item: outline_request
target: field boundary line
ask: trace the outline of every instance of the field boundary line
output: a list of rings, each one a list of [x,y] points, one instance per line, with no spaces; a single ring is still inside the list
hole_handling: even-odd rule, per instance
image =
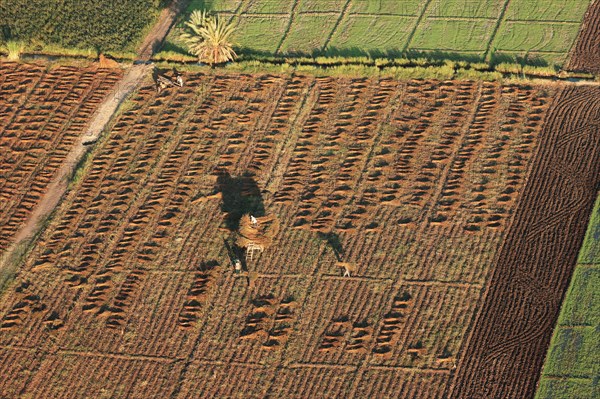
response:
[[[217,365],[220,366],[229,366],[229,365],[245,367],[254,368],[267,368],[269,366],[261,363],[251,362],[234,361],[234,360],[230,361],[226,361],[206,359],[198,359],[192,362],[194,363],[201,364]]]
[[[372,364],[367,367],[370,369],[379,370],[402,371],[415,373],[432,374],[450,374],[451,370],[449,369],[443,369],[423,368],[403,366],[374,365]]]
[[[551,50],[534,50],[526,52],[529,54],[563,54],[565,53],[561,51]],[[496,50],[500,52],[506,53],[510,53],[523,54],[523,51],[519,50],[514,50],[498,48]]]
[[[351,0],[347,0],[343,7],[335,24],[333,28],[327,37],[321,49],[322,52],[324,52],[334,35],[341,23],[341,22],[347,14],[347,11],[349,6],[351,2]]]
[[[229,15],[228,23],[231,23],[236,16],[237,18],[236,28],[239,24],[240,16],[242,15],[244,8],[245,5],[249,5],[252,3],[247,1],[241,0],[237,0],[239,1],[235,10],[228,12],[218,13],[221,14]]]
[[[508,8],[511,0],[505,0],[504,6],[501,11],[494,29],[487,44],[486,50],[483,57],[484,60],[488,61],[491,56],[490,51],[496,39],[497,34],[504,20],[505,15]]]
[[[22,346],[8,345],[0,345],[0,349],[5,350],[11,350],[25,352],[38,352],[40,348]]]
[[[411,50],[422,51],[432,52],[436,51],[440,51],[444,52],[445,51],[452,52],[456,52],[456,50],[451,48],[436,48],[438,49],[419,47],[412,47]],[[475,50],[460,50],[460,53],[472,53],[476,54],[478,53],[482,53],[483,50],[479,49]]]
[[[292,24],[293,24],[298,6],[300,0],[294,0],[294,3],[290,11],[288,23],[279,43],[274,53],[274,54],[278,55],[291,29]]]
[[[309,10],[305,11],[298,11],[297,14],[299,15],[303,15],[322,16],[339,16],[339,12],[335,11],[314,11]]]
[[[344,369],[350,372],[355,371],[359,366],[346,364],[347,365],[341,364],[319,363],[309,363],[295,362],[287,365],[285,367],[290,369],[297,368],[321,369],[338,369],[342,370]]]
[[[426,0],[426,3],[424,4],[420,14],[419,14],[417,18],[414,26],[411,32],[406,40],[406,43],[403,49],[404,54],[405,52],[409,50],[415,34],[429,7],[432,1],[433,0]]]
[[[394,280],[391,277],[387,278],[378,277],[362,276],[354,276],[346,277],[338,275],[330,274],[321,274],[321,280],[338,280],[359,281],[363,281],[384,282],[393,284]]]
[[[437,16],[431,15],[433,16],[428,16],[427,18],[432,20],[451,21],[463,21],[468,22],[473,21],[477,22],[478,21],[495,21],[498,19],[494,17],[471,17],[449,16]]]
[[[408,17],[417,19],[418,15],[412,14],[404,14],[382,13],[375,13],[355,12],[350,12],[346,15],[353,16],[378,17],[382,16],[385,17]]]
[[[418,280],[402,279],[401,281],[405,284],[419,286],[442,286],[455,288],[459,288],[472,289],[472,288],[479,289],[483,289],[483,284],[479,283],[459,282],[450,282],[431,280],[426,281]]]
[[[171,363],[181,361],[185,358],[174,358],[168,357],[147,355],[135,354],[119,354],[107,352],[83,351],[64,349],[59,349],[56,353],[57,355],[70,356],[93,357],[107,358],[123,360],[142,361],[149,361],[163,363]]]
[[[526,23],[528,24],[532,23],[549,24],[567,24],[565,25],[575,24],[580,25],[582,21],[573,21],[569,20],[565,21],[559,20],[533,20],[515,19],[511,19],[507,18],[503,20],[505,21],[503,22],[509,22]]]

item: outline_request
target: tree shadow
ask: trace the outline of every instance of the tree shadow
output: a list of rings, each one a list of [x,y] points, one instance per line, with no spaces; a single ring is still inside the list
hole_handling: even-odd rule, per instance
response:
[[[245,263],[244,249],[239,247],[234,240],[231,244],[226,238],[223,238],[224,247],[226,248],[227,253],[230,263],[230,267],[235,268],[236,261],[240,261],[242,267],[242,271],[249,271],[246,262]]]
[[[318,237],[326,242],[326,243],[332,250],[338,262],[342,262],[342,257],[344,254],[344,249],[338,234],[337,233],[329,232],[328,233],[318,232]]]
[[[202,261],[198,266],[198,270],[202,272],[209,272],[219,266],[219,265],[218,261],[214,260],[211,260],[207,261]]]
[[[215,188],[216,192],[222,193],[222,201],[221,210],[226,213],[225,222],[225,227],[231,231],[236,231],[239,227],[240,218],[245,214],[250,214],[257,217],[265,216],[265,209],[261,191],[257,183],[251,174],[246,174],[239,176],[232,176],[226,171],[218,174]]]
[[[169,41],[165,41],[162,46],[160,50],[163,51],[169,51],[184,54],[188,54],[188,50],[181,45]]]

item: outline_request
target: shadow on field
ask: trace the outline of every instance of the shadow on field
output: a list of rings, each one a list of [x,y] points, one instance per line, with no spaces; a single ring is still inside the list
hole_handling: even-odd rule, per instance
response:
[[[442,66],[448,61],[472,63],[480,63],[485,62],[481,54],[470,54],[448,51],[430,50],[426,51],[416,50],[386,49],[382,50],[374,49],[362,49],[358,47],[341,48],[329,47],[324,50],[315,50],[311,52],[290,52],[275,54],[246,47],[236,47],[235,49],[241,60],[263,59],[275,63],[282,64],[286,62],[293,63],[294,59],[299,59],[323,57],[335,57],[348,58],[351,62],[353,58],[386,59],[394,60],[401,59],[413,61],[402,65],[407,66]],[[548,62],[539,56],[525,53],[522,55],[496,52],[491,55],[491,65],[494,66],[503,63],[542,67],[550,66]],[[336,62],[330,62],[328,66],[335,66]],[[344,64],[341,59],[339,65]],[[307,63],[305,60],[300,63]]]
[[[265,210],[261,191],[252,175],[247,174],[240,176],[232,176],[227,172],[223,172],[218,175],[216,183],[215,191],[222,193],[222,201],[221,210],[226,213],[225,222],[226,227],[231,231],[237,231],[241,217],[245,214],[249,214],[256,217],[265,216]]]
[[[338,234],[331,232],[328,233],[318,232],[318,236],[321,240],[325,241],[327,245],[331,248],[338,262],[342,262],[342,257],[344,253],[344,250]]]

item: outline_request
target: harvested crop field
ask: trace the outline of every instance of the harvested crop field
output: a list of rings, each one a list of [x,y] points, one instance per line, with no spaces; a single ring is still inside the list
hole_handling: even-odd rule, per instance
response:
[[[568,69],[578,71],[582,71],[599,74],[600,72],[600,1],[596,0],[590,6],[584,18],[580,32],[574,47],[571,53],[569,62]]]
[[[2,62],[0,68],[0,153],[0,254],[8,248],[16,232],[29,216],[31,211],[45,191],[54,174],[82,132],[97,107],[122,74],[118,71],[64,66],[49,69],[44,66]]]
[[[542,360],[572,267],[591,206],[587,193],[597,185],[598,135],[585,122],[597,116],[597,106],[577,107],[583,99],[597,97],[597,89],[453,81],[406,81],[295,76],[187,74],[185,88],[157,91],[149,84],[137,92],[94,153],[82,177],[64,201],[0,304],[0,360],[1,368],[0,395],[20,394],[35,397],[242,397],[370,397],[391,395],[406,398],[444,397],[449,392],[481,392],[462,379],[466,369],[489,377],[484,359],[488,352],[530,376],[522,383],[508,373],[503,387],[492,384],[491,397],[507,397],[538,378],[541,365],[524,366],[532,340],[511,337],[508,345],[482,339],[476,328],[488,329],[484,314],[511,334],[515,313],[503,313],[503,301],[519,300],[502,294],[513,287],[507,277],[516,274],[515,285],[541,286],[522,300],[538,305],[537,291],[548,292],[549,307],[516,314],[525,331],[545,320],[541,333],[534,334]],[[244,211],[277,224],[277,233],[267,247],[247,259],[244,272],[235,275],[231,260],[237,252],[231,237]],[[548,249],[539,260],[557,269],[511,270],[511,246],[523,234],[527,237],[517,255],[538,254],[540,241]],[[543,226],[570,232],[559,236]]]

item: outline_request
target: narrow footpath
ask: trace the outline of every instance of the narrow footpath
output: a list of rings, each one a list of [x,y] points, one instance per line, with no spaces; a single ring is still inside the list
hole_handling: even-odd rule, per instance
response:
[[[186,8],[189,0],[173,0],[169,6],[162,10],[156,23],[144,40],[138,51],[138,61],[133,65],[128,67],[123,77],[101,103],[77,141],[54,176],[45,193],[22,228],[16,234],[12,245],[3,253],[0,259],[0,270],[4,271],[15,268],[20,256],[27,247],[31,245],[33,240],[42,228],[45,221],[59,204],[68,189],[69,182],[74,173],[77,166],[87,153],[92,150],[93,146],[107,126],[123,101],[140,86],[144,79],[152,73],[153,66],[150,60],[155,51],[157,51],[175,22],[178,14]]]

